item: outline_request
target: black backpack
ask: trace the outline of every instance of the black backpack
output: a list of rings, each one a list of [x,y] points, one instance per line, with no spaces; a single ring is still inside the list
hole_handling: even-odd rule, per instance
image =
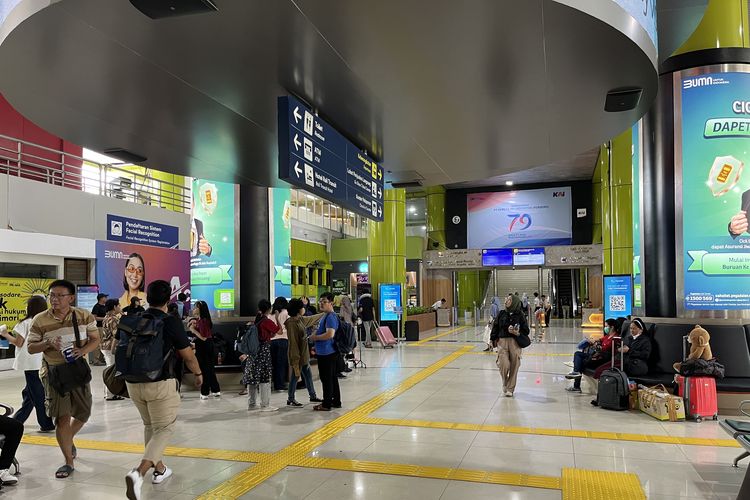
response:
[[[340,316],[339,319],[339,326],[336,331],[334,338],[335,346],[338,352],[343,355],[348,354],[353,351],[357,344],[355,331],[353,325],[344,321]]]
[[[123,317],[120,321],[117,334],[118,340],[115,351],[116,376],[120,377],[128,382],[134,383],[155,382],[171,376],[170,363],[173,357],[171,350],[165,354],[164,323],[162,318],[158,318],[149,313],[142,313],[137,315]]]

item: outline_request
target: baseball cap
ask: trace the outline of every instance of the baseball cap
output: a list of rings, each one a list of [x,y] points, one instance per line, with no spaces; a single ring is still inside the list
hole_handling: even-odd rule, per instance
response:
[[[97,300],[100,300],[102,298],[107,298],[110,296],[107,294],[103,293],[99,293],[97,296]]]

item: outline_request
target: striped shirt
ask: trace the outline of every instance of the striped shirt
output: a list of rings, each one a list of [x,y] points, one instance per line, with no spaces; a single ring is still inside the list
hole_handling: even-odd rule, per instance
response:
[[[71,307],[70,311],[62,321],[53,315],[51,308],[35,316],[32,322],[27,339],[27,343],[36,343],[62,336],[62,345],[63,349],[75,343],[75,333],[72,320],[72,313],[76,314],[82,346],[86,344],[89,336],[98,334],[95,317],[89,311]],[[63,353],[53,348],[48,348],[43,353],[43,359],[50,365],[60,365],[66,362]],[[46,370],[43,365],[40,376],[46,375]]]

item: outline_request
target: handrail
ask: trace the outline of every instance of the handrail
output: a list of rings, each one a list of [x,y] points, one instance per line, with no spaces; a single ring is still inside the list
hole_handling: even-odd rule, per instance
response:
[[[0,141],[12,142],[15,149],[6,145],[0,145],[0,172],[55,185],[81,190],[85,192],[111,197],[135,203],[152,205],[188,214],[191,209],[191,195],[189,187],[128,170],[121,167],[132,165],[128,163],[102,164],[68,152],[58,150],[9,136],[0,134]],[[33,148],[55,155],[60,158],[46,158],[26,149]]]

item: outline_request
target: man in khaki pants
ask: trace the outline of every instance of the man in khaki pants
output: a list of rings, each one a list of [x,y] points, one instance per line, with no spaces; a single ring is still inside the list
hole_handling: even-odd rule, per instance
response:
[[[169,477],[173,473],[162,461],[164,451],[173,432],[180,404],[180,398],[173,372],[169,367],[173,362],[175,352],[165,364],[159,381],[143,383],[126,382],[130,398],[136,406],[144,423],[145,451],[140,465],[126,475],[126,495],[129,500],[140,500],[143,477],[153,467],[152,483],[159,484]],[[147,290],[147,301],[150,307],[145,313],[163,321],[164,357],[173,350],[179,355],[195,376],[195,383],[198,388],[202,385],[202,373],[192,350],[183,326],[179,319],[166,313],[171,294],[171,285],[167,282],[160,279],[149,284]]]

